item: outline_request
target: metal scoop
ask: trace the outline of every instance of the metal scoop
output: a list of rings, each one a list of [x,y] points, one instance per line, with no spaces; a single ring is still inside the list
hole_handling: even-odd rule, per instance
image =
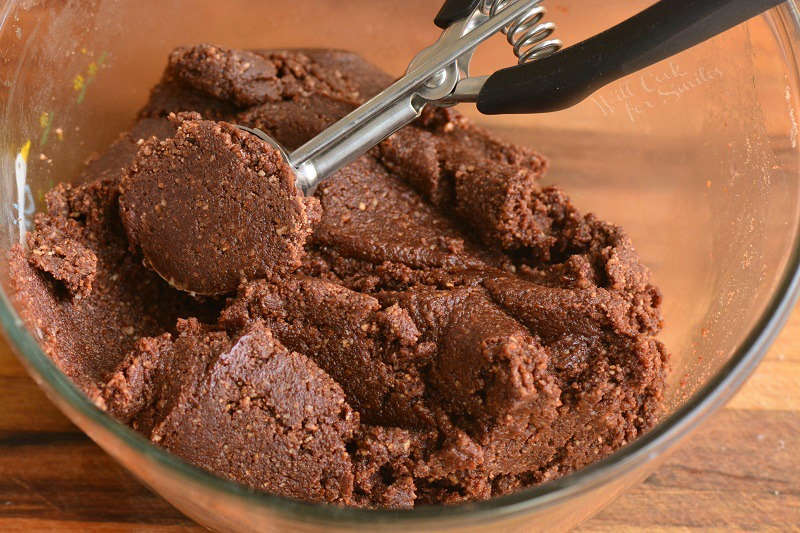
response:
[[[540,5],[543,0],[518,0],[514,2],[499,0],[498,4],[502,9],[491,8],[496,4],[484,1],[481,6],[473,6],[458,20],[450,22],[436,43],[418,53],[411,62],[405,75],[380,93],[291,153],[287,153],[272,139],[260,130],[238,126],[280,149],[297,175],[297,186],[306,194],[311,194],[319,182],[358,157],[387,137],[419,116],[426,105],[451,105],[464,99],[457,96],[467,90],[475,91],[476,87],[472,87],[477,80],[468,77],[469,63],[475,47],[488,38],[516,22],[525,21],[538,26],[544,10]],[[560,47],[560,41],[550,41],[550,47],[554,51]]]
[[[434,21],[445,30],[436,43],[417,54],[411,62],[405,75],[383,91],[294,151],[289,153],[262,131],[239,126],[279,149],[297,175],[297,188],[310,195],[320,182],[419,116],[426,105],[446,106],[461,102],[476,102],[478,110],[486,114],[533,113],[559,110],[575,104],[606,84],[693,46],[779,4],[784,0],[662,0],[630,19],[598,35],[559,52],[562,42],[549,38],[556,26],[543,21],[545,10],[540,0],[447,0]],[[521,64],[481,77],[469,77],[469,65],[474,48],[499,31],[506,34]]]

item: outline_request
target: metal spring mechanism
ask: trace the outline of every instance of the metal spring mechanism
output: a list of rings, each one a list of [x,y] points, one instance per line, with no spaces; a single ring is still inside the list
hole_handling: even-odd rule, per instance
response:
[[[507,41],[513,46],[513,50],[518,59],[519,64],[524,64],[553,54],[561,48],[562,42],[557,39],[548,39],[557,27],[553,22],[542,22],[547,10],[541,4],[542,0],[538,0],[528,11],[501,30],[507,37]],[[512,4],[514,0],[482,0],[481,9],[484,14],[493,16]]]

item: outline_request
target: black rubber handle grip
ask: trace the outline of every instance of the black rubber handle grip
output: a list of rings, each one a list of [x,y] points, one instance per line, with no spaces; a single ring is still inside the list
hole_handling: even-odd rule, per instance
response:
[[[523,65],[503,69],[490,76],[479,93],[477,107],[483,114],[534,113],[556,111],[576,104],[604,85],[691,47],[764,11],[781,3],[784,0],[661,0],[646,10],[600,34],[548,57]]]
[[[446,0],[433,22],[440,28],[445,29],[454,22],[462,19],[471,14],[473,10],[477,7],[481,0]]]

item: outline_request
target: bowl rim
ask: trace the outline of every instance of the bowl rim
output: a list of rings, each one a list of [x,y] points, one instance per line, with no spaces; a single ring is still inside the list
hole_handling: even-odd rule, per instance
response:
[[[45,385],[70,407],[140,455],[177,475],[180,479],[266,509],[286,518],[303,522],[342,525],[376,524],[409,525],[421,522],[465,521],[474,524],[542,510],[588,492],[632,470],[644,462],[659,455],[685,436],[731,398],[755,369],[787,320],[800,294],[800,220],[794,229],[794,242],[779,281],[761,315],[731,357],[705,385],[698,390],[680,407],[643,435],[602,460],[561,478],[489,500],[455,505],[422,507],[411,510],[366,509],[304,502],[252,490],[241,484],[221,478],[188,463],[154,444],[94,405],[42,350],[12,305],[4,288],[0,288],[0,324],[11,347],[40,386]],[[789,31],[800,34],[800,0],[788,0],[763,16],[770,17],[773,28],[783,38]],[[6,17],[17,0],[10,0],[0,14],[0,31],[2,31]],[[790,40],[792,53],[797,56],[794,43]]]

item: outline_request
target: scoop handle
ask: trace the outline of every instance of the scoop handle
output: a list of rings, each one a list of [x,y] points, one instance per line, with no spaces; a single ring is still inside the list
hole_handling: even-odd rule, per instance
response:
[[[595,36],[547,57],[526,64],[497,71],[487,79],[478,95],[477,108],[484,114],[535,113],[555,111],[572,106],[607,84],[702,42],[781,3],[784,0],[661,0],[647,9],[619,24]]]
[[[452,23],[465,18],[471,14],[480,4],[481,0],[446,0],[442,7],[436,16],[434,20],[435,25],[442,29],[448,28]]]

